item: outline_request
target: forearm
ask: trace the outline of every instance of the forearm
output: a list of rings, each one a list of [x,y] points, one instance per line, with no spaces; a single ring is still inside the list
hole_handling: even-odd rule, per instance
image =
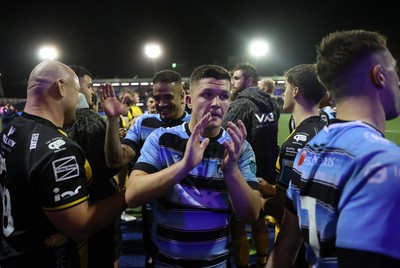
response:
[[[248,223],[252,223],[256,221],[259,215],[261,207],[261,203],[259,191],[251,189],[251,188],[243,177],[242,173],[237,166],[229,172],[224,172],[224,177],[227,188],[228,189],[233,208],[240,218],[244,221]]]
[[[46,212],[47,216],[57,228],[71,239],[76,241],[80,241],[86,239],[118,219],[123,210],[127,207],[124,196],[124,192],[118,192],[117,194],[97,201],[91,204],[87,201],[71,208],[55,212]]]
[[[119,127],[118,116],[113,118],[107,118],[105,148],[104,147],[105,153],[107,166],[114,168],[119,168],[127,164],[129,162],[124,160],[124,152],[122,148],[120,139],[119,134]]]
[[[299,227],[298,220],[297,216],[293,214],[286,209],[284,212],[284,218],[282,223],[271,253],[268,259],[267,268],[292,268],[296,259],[299,250],[302,242],[303,241],[301,232]]]
[[[143,204],[147,203],[152,200],[156,199],[162,196],[167,192],[185,177],[189,173],[191,169],[186,165],[181,161],[177,163],[159,171],[154,173],[148,174],[146,172],[139,170],[133,170],[129,178],[125,196],[126,202],[129,207],[136,207]]]

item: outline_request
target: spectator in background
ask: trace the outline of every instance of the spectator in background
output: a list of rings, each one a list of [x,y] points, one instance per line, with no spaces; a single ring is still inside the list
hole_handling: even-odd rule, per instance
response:
[[[278,121],[280,117],[280,110],[279,105],[276,98],[274,94],[275,90],[275,82],[273,79],[269,78],[264,78],[258,82],[258,87],[267,93],[272,97],[271,100],[273,103],[275,107],[274,109],[277,111]]]
[[[8,127],[7,126],[15,117],[19,116],[13,105],[9,103],[6,103],[4,107],[1,115],[2,121],[2,128]]]
[[[153,81],[153,96],[155,104],[158,113],[152,114],[146,114],[138,117],[135,123],[122,140],[119,139],[117,127],[119,126],[116,118],[123,110],[123,105],[115,98],[115,94],[111,86],[107,84],[101,86],[101,94],[103,106],[107,116],[107,124],[108,138],[106,146],[108,165],[117,168],[124,167],[128,170],[127,166],[131,163],[135,163],[140,154],[140,151],[145,141],[153,130],[163,127],[171,127],[182,124],[190,119],[190,115],[184,111],[185,95],[182,86],[182,79],[180,74],[171,70],[163,70],[154,74]],[[156,257],[157,249],[150,237],[150,229],[153,219],[152,209],[150,204],[142,204],[143,239],[145,252],[145,267],[154,267],[154,261]],[[111,95],[104,94],[110,91]],[[116,149],[115,144],[119,145]]]
[[[144,113],[145,114],[156,114],[157,112],[156,106],[156,102],[154,98],[153,94],[152,92],[147,95],[146,105],[146,109]]]
[[[330,92],[328,91],[326,91],[326,93],[323,99],[321,100],[319,108],[328,115],[328,119],[326,121],[328,122],[336,118],[336,108],[334,104],[334,101]]]
[[[140,156],[130,176],[127,187],[126,200],[132,207],[152,201],[154,219],[152,227],[151,237],[159,250],[156,261],[156,267],[227,267],[229,260],[230,241],[229,226],[229,219],[233,209],[244,222],[255,222],[260,210],[260,199],[258,191],[258,184],[254,168],[255,163],[254,153],[246,139],[246,129],[242,122],[238,121],[238,126],[232,122],[228,123],[227,131],[221,128],[222,121],[230,103],[229,99],[231,83],[228,71],[218,65],[204,65],[195,69],[191,76],[189,104],[192,110],[190,122],[170,128],[158,128],[148,136],[142,148]]]
[[[252,64],[242,64],[234,67],[232,79],[234,93],[236,97],[231,104],[223,121],[222,126],[227,127],[230,121],[236,123],[241,120],[246,127],[247,135],[246,139],[251,145],[254,151],[256,158],[257,170],[256,174],[262,184],[266,181],[270,185],[274,185],[276,181],[275,163],[279,153],[278,138],[278,114],[280,114],[275,101],[269,94],[257,87],[259,74],[257,69]],[[233,251],[235,258],[236,266],[241,267],[247,267],[249,264],[249,254],[250,248],[246,233],[246,223],[241,220],[240,217],[233,217],[231,230]],[[265,266],[268,250],[269,239],[265,212],[260,210],[260,214],[258,219],[251,227],[257,253],[257,265],[262,267]]]
[[[29,76],[27,90],[27,101],[23,112],[12,124],[3,129],[0,150],[1,167],[0,180],[2,209],[0,210],[1,226],[1,237],[0,264],[1,268],[28,267],[87,267],[88,238],[115,221],[126,206],[124,192],[120,192],[95,202],[90,201],[88,186],[92,180],[92,170],[81,147],[62,131],[63,126],[74,121],[79,97],[79,80],[72,69],[58,61],[46,60],[36,65]]]
[[[109,196],[111,196],[118,192],[118,188],[113,177],[120,170],[110,168],[106,165],[104,146],[105,142],[106,124],[105,120],[102,116],[95,112],[87,104],[87,107],[76,108],[76,120],[70,124],[65,125],[64,128],[70,138],[77,142],[85,152],[85,155],[92,169],[92,173],[93,181],[88,185],[89,197],[89,202],[95,202]],[[88,247],[89,251],[88,266],[94,268],[101,267],[108,268],[118,267],[118,258],[122,251],[122,240],[120,228],[120,221],[118,217],[114,222],[110,224],[88,239]],[[71,65],[71,69],[76,73],[79,79],[80,88],[80,92],[87,92],[81,95],[85,96],[82,101],[93,101],[91,89],[88,85],[92,85],[92,73],[83,66]]]
[[[191,113],[191,109],[189,107],[187,103],[187,96],[190,96],[190,83],[186,82],[184,82],[182,86],[186,96],[185,97],[185,101],[184,108],[185,106],[185,111],[189,114]]]
[[[274,96],[275,86],[275,81],[273,79],[269,78],[264,78],[258,82],[258,87],[267,93],[271,96]]]
[[[384,138],[385,121],[397,118],[400,113],[400,100],[399,81],[396,62],[386,45],[386,38],[377,32],[361,30],[346,30],[333,32],[324,37],[317,46],[317,75],[336,101],[337,113],[335,120],[322,130],[299,151],[294,161],[292,181],[287,191],[287,199],[282,225],[273,250],[268,261],[268,267],[292,267],[299,247],[304,239],[308,262],[316,267],[360,267],[367,268],[386,267],[400,267],[400,219],[399,215],[400,207],[400,148],[394,143]]]

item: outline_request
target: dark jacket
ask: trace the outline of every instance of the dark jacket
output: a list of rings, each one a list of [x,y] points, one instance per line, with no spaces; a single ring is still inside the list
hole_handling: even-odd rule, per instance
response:
[[[222,126],[226,128],[228,120],[237,123],[238,119],[242,120],[246,127],[247,133],[247,140],[251,145],[256,155],[257,171],[256,173],[257,177],[261,177],[271,184],[276,184],[276,173],[275,166],[277,157],[279,153],[278,138],[278,127],[279,109],[274,102],[275,100],[267,93],[257,87],[251,87],[242,91],[231,104],[225,117]]]

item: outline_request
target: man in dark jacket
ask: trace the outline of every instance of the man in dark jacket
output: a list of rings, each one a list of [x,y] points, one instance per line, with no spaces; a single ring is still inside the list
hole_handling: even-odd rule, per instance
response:
[[[246,126],[247,134],[247,140],[252,146],[256,156],[257,170],[256,174],[259,180],[264,180],[271,185],[276,184],[276,176],[275,165],[277,157],[279,153],[278,138],[278,126],[279,112],[271,96],[257,86],[259,77],[257,69],[252,64],[242,64],[237,66],[232,70],[233,100],[224,119],[222,126],[226,127],[228,121],[236,122],[241,119]],[[235,260],[237,267],[247,267],[249,259],[249,245],[245,230],[245,224],[240,219],[232,218],[232,243]],[[268,248],[268,229],[266,223],[266,215],[262,212],[256,223],[252,225],[252,230],[257,252],[257,263],[261,266],[265,266]]]

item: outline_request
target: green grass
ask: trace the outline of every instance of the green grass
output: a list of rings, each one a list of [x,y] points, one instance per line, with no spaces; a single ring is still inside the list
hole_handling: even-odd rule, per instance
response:
[[[400,145],[400,117],[397,118],[393,120],[387,121],[386,120],[385,137],[388,139],[394,142],[399,145]],[[282,113],[280,117],[279,123],[278,138],[279,145],[283,145],[282,144],[285,140],[289,134],[289,130],[288,123],[290,116],[290,114],[286,113]]]

